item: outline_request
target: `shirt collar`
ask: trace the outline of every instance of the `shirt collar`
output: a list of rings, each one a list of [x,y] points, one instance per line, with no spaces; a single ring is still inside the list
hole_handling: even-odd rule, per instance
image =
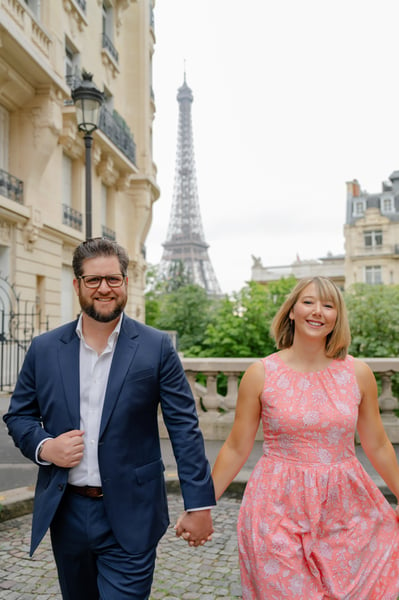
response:
[[[115,340],[119,334],[124,314],[125,313],[121,313],[120,319],[118,321],[114,329],[111,333],[108,339],[108,345],[111,343],[115,342]],[[82,326],[82,320],[83,314],[81,313],[79,317],[78,322],[76,328],[76,333],[79,338],[79,339],[84,341],[84,338]]]

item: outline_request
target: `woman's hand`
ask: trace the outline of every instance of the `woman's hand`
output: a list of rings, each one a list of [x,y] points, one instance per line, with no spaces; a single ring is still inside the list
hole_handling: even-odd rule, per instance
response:
[[[185,511],[179,518],[175,526],[176,536],[181,537],[188,542],[190,546],[195,546],[203,545],[212,539],[213,527],[212,523],[211,512],[208,508],[204,510],[201,510],[189,512]]]

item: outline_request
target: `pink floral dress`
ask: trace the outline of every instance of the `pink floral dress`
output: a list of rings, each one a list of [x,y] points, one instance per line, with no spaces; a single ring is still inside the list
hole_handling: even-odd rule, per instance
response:
[[[327,368],[321,371],[306,373],[297,372],[285,365],[276,352],[264,359],[265,381],[262,397],[262,418],[264,437],[264,454],[258,462],[248,482],[238,519],[238,536],[243,600],[396,600],[399,593],[399,524],[394,511],[355,456],[354,439],[360,395],[354,371],[354,359],[350,355],[344,360],[333,360]]]

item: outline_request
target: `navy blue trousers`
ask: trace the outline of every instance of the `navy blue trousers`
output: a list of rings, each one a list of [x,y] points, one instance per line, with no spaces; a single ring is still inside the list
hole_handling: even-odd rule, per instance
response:
[[[110,527],[104,508],[103,500],[83,497],[67,490],[51,526],[51,539],[63,600],[148,600],[150,594],[156,557],[156,546],[143,554],[128,554],[117,542]]]

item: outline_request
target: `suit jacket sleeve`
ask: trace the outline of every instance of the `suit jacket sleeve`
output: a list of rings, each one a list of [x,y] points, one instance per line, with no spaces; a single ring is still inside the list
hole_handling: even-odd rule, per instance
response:
[[[216,503],[210,466],[205,454],[204,440],[199,425],[194,399],[181,362],[168,336],[164,337],[162,344],[162,356],[160,368],[160,391],[161,405],[164,421],[167,428],[172,445],[177,465],[179,478],[185,509],[191,509],[215,505]]]

